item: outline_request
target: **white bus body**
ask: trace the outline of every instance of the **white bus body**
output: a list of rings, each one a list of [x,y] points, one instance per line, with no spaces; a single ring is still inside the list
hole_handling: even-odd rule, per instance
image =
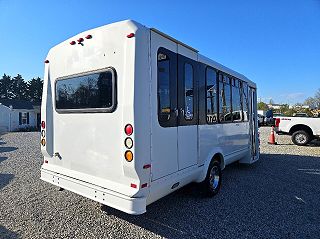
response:
[[[41,179],[50,183],[130,214],[143,214],[147,205],[191,182],[201,182],[205,180],[210,162],[214,159],[219,161],[221,169],[235,161],[251,164],[259,159],[256,110],[256,85],[244,76],[221,65],[201,55],[194,49],[154,29],[148,28],[134,21],[128,20],[107,25],[81,33],[61,43],[50,50],[45,65],[44,86],[41,110],[42,119],[41,146],[44,162],[41,168]],[[124,128],[129,124],[128,128],[126,133]]]

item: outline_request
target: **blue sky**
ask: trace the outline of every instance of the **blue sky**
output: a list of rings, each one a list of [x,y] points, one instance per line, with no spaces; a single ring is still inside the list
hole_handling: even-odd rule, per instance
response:
[[[49,49],[64,40],[80,32],[116,21],[127,19],[133,19],[147,26],[156,28],[199,50],[201,54],[213,59],[245,75],[258,84],[258,96],[268,103],[271,97],[276,103],[291,103],[302,102],[307,96],[312,96],[320,86],[320,0],[279,0],[260,1],[252,0],[172,1],[161,0],[157,1],[84,1],[76,0],[64,1],[34,1],[0,0],[0,74],[6,73],[13,76],[19,73],[26,79],[39,76],[43,77],[43,62]]]

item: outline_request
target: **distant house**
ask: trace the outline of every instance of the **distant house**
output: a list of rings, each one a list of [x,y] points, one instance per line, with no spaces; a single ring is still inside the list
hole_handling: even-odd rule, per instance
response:
[[[271,109],[279,109],[284,105],[280,104],[267,104],[268,108]]]
[[[29,101],[18,100],[8,99],[0,99],[0,132],[16,131],[22,128],[33,127],[39,128],[40,123],[41,119],[40,114],[40,103],[35,104]]]

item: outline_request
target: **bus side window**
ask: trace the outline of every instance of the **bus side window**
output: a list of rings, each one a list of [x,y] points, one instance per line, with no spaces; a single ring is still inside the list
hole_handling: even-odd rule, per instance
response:
[[[217,79],[217,75],[216,71],[211,68],[207,67],[206,70],[206,115],[207,123],[209,124],[216,123],[217,121],[217,85],[216,87],[217,82],[216,77]]]
[[[246,82],[242,82],[241,86],[242,96],[243,115],[243,121],[248,121],[248,86]]]
[[[238,79],[233,79],[232,82],[233,82],[232,87],[232,113],[233,121],[237,122],[242,120],[242,113],[241,96],[240,87],[240,83]]]
[[[230,81],[231,79],[225,75],[220,75],[219,78],[219,121],[222,122],[232,122],[231,102],[231,90]]]
[[[158,97],[158,111],[159,123],[169,121],[170,117],[171,110],[170,93],[170,61],[169,57],[165,54],[159,52],[157,62],[158,60],[158,93],[157,91]]]
[[[185,63],[184,68],[184,77],[185,89],[185,93],[184,97],[185,99],[185,103],[184,116],[186,120],[191,120],[193,119],[194,103],[194,91],[193,86],[194,88],[193,68],[191,64],[187,63]]]

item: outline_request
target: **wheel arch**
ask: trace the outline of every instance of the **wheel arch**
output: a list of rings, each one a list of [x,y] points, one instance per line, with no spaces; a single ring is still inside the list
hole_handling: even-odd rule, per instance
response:
[[[203,168],[199,176],[196,181],[197,182],[203,182],[205,180],[208,170],[210,164],[213,160],[217,160],[220,164],[220,165],[222,171],[225,167],[225,162],[224,157],[221,150],[216,151],[216,150],[213,152],[211,152],[204,163]]]
[[[313,136],[313,132],[311,128],[309,126],[302,124],[298,124],[293,126],[292,126],[289,131],[290,136],[291,135],[295,132],[301,130],[303,130],[309,134],[311,138]]]

